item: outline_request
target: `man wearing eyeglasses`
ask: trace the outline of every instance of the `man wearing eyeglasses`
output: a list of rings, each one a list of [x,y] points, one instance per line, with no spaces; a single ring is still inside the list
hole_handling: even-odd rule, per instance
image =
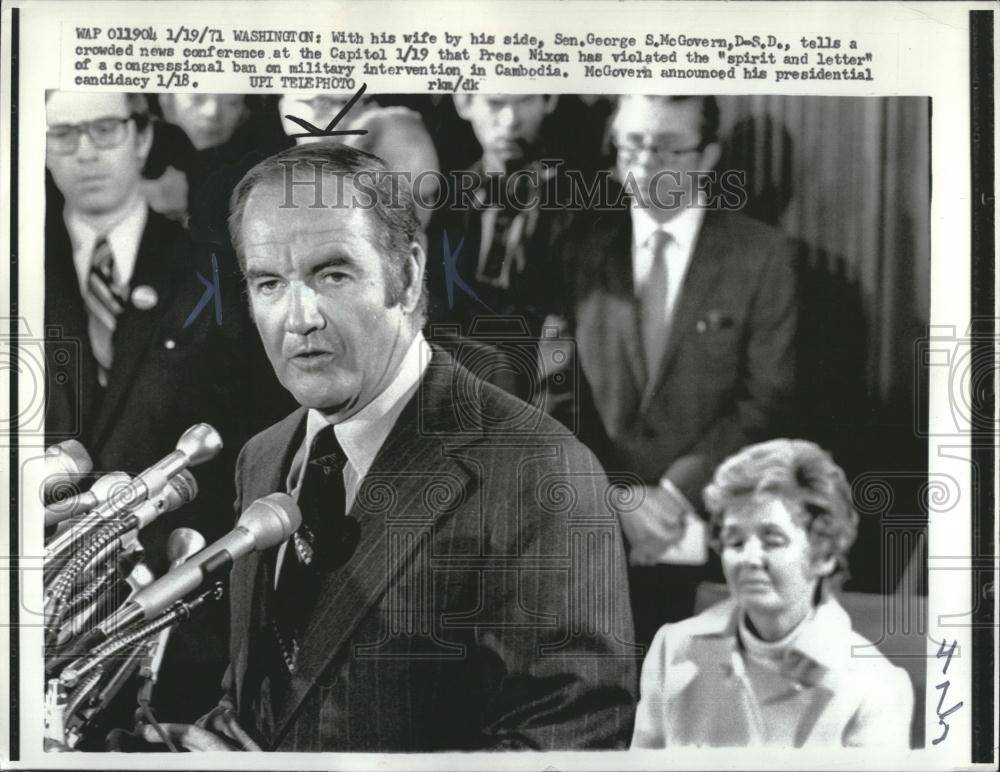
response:
[[[235,453],[254,428],[250,404],[260,378],[252,378],[247,342],[255,339],[227,264],[193,245],[183,228],[151,211],[140,190],[141,172],[153,137],[143,95],[53,92],[47,98],[46,166],[56,189],[48,189],[45,254],[45,317],[49,366],[46,413],[47,443],[76,437],[90,453],[97,474],[120,470],[135,475],[167,454],[183,431],[197,422],[209,422],[221,432],[227,448],[215,460],[195,469],[200,491],[192,505],[158,520],[139,533],[149,565],[157,575],[167,569],[166,540],[175,527],[192,526],[210,542],[231,528]],[[163,719],[201,699],[210,706],[212,686],[221,673],[226,633],[223,623],[194,625],[171,641],[155,702]],[[131,691],[129,713],[135,708],[135,691]],[[225,620],[221,609],[210,620]]]
[[[620,520],[629,546],[631,593],[639,643],[649,643],[660,624],[692,615],[696,583],[708,574],[701,492],[720,460],[745,445],[777,434],[784,428],[794,388],[794,343],[797,304],[792,245],[781,233],[732,211],[744,199],[716,166],[720,157],[718,105],[713,97],[630,96],[621,98],[611,123],[611,138],[617,151],[616,174],[624,189],[627,207],[580,217],[580,228],[563,246],[565,270],[573,286],[569,325],[597,416],[576,416],[612,480],[617,474],[628,492],[619,499]],[[711,185],[712,175],[731,184],[728,191]]]

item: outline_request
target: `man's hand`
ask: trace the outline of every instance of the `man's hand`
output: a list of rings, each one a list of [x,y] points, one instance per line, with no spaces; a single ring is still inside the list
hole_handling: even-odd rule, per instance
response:
[[[239,725],[232,709],[226,706],[220,706],[199,720],[196,725],[177,723],[163,723],[159,725],[173,743],[189,751],[262,751],[260,747]],[[162,738],[153,725],[145,724],[137,727],[136,734],[145,741],[152,743],[162,743]]]
[[[166,735],[174,745],[188,751],[239,751],[239,747],[221,736],[191,724],[173,723],[161,723],[160,726]],[[161,736],[152,725],[144,724],[136,727],[136,735],[144,741],[154,744],[161,744],[163,740]]]
[[[631,564],[644,566],[655,565],[665,550],[683,538],[686,526],[685,517],[687,509],[685,503],[659,486],[628,486],[627,494],[622,496],[622,501],[642,501],[637,507],[623,507],[618,516],[629,548],[629,560]]]

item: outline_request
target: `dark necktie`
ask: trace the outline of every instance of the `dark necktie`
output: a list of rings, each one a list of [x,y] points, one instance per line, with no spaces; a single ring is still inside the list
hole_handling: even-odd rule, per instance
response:
[[[298,504],[302,514],[302,523],[286,547],[274,596],[272,623],[283,661],[290,673],[296,672],[299,646],[318,597],[321,582],[326,573],[342,563],[355,529],[349,526],[346,514],[346,492],[343,475],[346,457],[331,426],[324,427],[314,438],[298,494]]]
[[[519,175],[515,180],[511,175],[512,169],[508,169],[506,174],[499,180],[496,191],[488,188],[486,192],[488,208],[483,213],[483,236],[489,230],[489,245],[483,245],[476,281],[506,289],[511,286],[511,273],[513,269],[523,270],[524,265],[511,266],[511,260],[523,264],[523,244],[525,237],[526,208],[536,194],[531,188],[526,175]],[[509,190],[513,178],[515,190]]]

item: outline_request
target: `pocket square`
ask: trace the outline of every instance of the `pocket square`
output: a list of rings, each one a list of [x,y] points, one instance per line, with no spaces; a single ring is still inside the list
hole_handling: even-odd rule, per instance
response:
[[[731,328],[735,325],[733,317],[724,311],[713,310],[706,313],[706,316],[697,322],[696,328],[699,333],[703,333],[712,330],[718,330]]]

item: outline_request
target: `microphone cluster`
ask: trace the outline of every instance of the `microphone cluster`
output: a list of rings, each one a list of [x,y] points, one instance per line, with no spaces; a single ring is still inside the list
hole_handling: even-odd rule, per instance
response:
[[[207,547],[200,533],[183,527],[174,531],[168,542],[169,570],[157,579],[148,567],[138,533],[160,517],[189,503],[197,496],[198,486],[189,468],[213,459],[222,448],[222,438],[209,424],[198,424],[185,431],[170,454],[134,477],[116,471],[98,478],[86,492],[67,496],[93,468],[87,451],[76,441],[63,442],[46,450],[46,479],[42,489],[46,528],[55,531],[46,538],[44,569],[44,619],[46,664],[45,739],[54,745],[75,748],[87,729],[137,673],[141,680],[137,702],[147,710],[171,629],[202,606],[222,596],[221,575],[241,556],[282,544],[299,526],[302,518],[293,499],[277,492],[249,504],[233,530]]]

